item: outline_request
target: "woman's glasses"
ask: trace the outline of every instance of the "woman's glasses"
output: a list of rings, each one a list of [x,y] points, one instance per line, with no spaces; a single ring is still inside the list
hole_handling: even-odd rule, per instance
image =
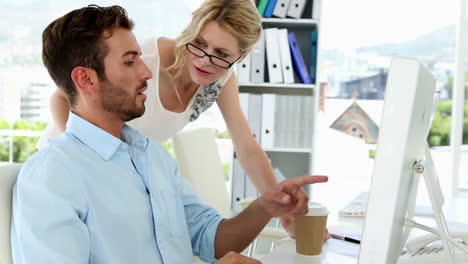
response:
[[[192,54],[200,58],[207,56],[209,57],[211,63],[221,68],[228,69],[242,57],[244,53],[240,54],[242,55],[233,62],[230,62],[215,56],[207,53],[203,50],[196,46],[190,43],[189,42],[186,46],[187,50]]]

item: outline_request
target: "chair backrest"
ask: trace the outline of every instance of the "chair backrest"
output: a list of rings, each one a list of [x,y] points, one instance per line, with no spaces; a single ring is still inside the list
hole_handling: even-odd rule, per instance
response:
[[[229,195],[226,188],[223,169],[213,131],[208,128],[198,128],[196,129],[180,131],[172,140],[174,153],[179,164],[181,175],[188,180],[204,202],[213,207],[224,217],[232,217],[230,206]]]
[[[20,169],[22,164],[18,163],[13,163],[15,164],[0,165],[0,264],[11,264],[12,262],[11,246],[10,241],[11,215],[12,205],[12,189],[16,181]]]

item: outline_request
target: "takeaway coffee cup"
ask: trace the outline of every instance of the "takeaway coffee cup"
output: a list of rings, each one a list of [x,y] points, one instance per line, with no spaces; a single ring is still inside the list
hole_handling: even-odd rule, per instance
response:
[[[299,254],[311,256],[320,255],[322,250],[324,235],[326,227],[327,217],[329,213],[325,206],[311,201],[308,205],[310,211],[305,215],[296,217],[295,220],[296,248],[296,252]]]

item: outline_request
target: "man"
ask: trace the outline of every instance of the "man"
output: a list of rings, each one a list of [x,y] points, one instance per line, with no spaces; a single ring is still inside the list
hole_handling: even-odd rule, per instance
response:
[[[176,163],[162,147],[125,124],[125,122],[141,116],[144,112],[146,82],[152,78],[152,73],[142,61],[140,48],[132,32],[133,23],[128,18],[124,9],[118,6],[100,7],[92,5],[71,12],[51,23],[43,32],[43,62],[59,88],[65,91],[72,109],[65,133],[46,148],[33,156],[23,166],[13,193],[12,246],[14,263],[190,263],[194,254],[207,262],[230,263],[259,263],[235,253],[242,251],[256,236],[271,218],[285,213],[300,214],[307,200],[297,189],[306,184],[327,181],[326,177],[303,176],[283,182],[274,190],[266,192],[239,215],[230,219],[222,219],[214,209],[203,204],[190,187],[179,175]]]

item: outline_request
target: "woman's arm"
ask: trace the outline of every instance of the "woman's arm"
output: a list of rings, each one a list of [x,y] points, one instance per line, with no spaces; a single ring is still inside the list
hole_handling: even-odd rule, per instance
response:
[[[242,111],[239,100],[239,95],[237,81],[234,72],[223,87],[222,92],[217,100],[218,105],[221,111],[233,142],[236,153],[241,165],[249,176],[255,186],[260,193],[263,193],[277,183],[274,173],[266,154],[256,141],[250,129],[246,119]]]
[[[51,98],[50,106],[53,120],[59,132],[60,133],[64,132],[66,128],[66,125],[69,115],[70,108],[68,100],[65,94],[61,89],[57,89],[53,94]]]

